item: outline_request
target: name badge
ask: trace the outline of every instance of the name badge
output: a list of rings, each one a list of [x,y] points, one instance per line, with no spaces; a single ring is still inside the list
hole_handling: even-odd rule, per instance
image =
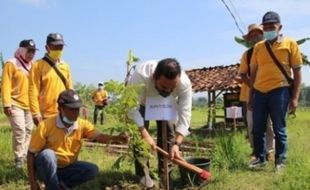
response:
[[[165,98],[161,96],[153,96],[151,97],[146,97],[145,112],[145,120],[163,120],[167,121],[174,120],[177,118],[177,105],[174,98],[175,97],[169,96]]]

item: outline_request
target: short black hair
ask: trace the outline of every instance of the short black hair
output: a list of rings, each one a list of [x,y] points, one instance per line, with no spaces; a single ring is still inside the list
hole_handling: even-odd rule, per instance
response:
[[[176,59],[172,58],[167,58],[160,61],[159,61],[154,73],[154,77],[155,79],[159,79],[162,75],[167,78],[171,80],[176,78],[176,77],[181,75],[181,67],[179,63]]]

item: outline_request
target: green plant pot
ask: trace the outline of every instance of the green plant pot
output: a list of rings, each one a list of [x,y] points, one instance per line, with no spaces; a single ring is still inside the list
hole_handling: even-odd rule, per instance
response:
[[[195,173],[184,168],[180,166],[179,167],[179,168],[181,179],[184,185],[193,186],[198,186],[200,185],[204,182],[201,178],[200,180],[199,174]],[[209,171],[210,169],[211,160],[207,158],[195,157],[189,157],[184,159],[189,163],[198,167],[205,170]]]

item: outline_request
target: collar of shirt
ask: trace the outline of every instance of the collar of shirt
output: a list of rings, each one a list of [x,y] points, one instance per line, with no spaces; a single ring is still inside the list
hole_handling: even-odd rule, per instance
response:
[[[284,38],[283,34],[280,34],[278,37],[277,41],[275,42],[279,43],[283,42]]]
[[[72,131],[78,129],[78,123],[76,120],[70,127],[66,127],[63,123],[60,117],[60,115],[57,115],[56,120],[56,126],[61,129],[64,129],[67,134],[71,134]]]

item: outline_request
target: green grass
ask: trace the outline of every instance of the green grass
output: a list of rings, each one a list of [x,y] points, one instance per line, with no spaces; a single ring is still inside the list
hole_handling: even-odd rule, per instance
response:
[[[195,144],[199,144],[212,141],[215,145],[212,152],[197,152],[196,155],[211,157],[212,161],[211,165],[211,169],[213,177],[211,182],[191,189],[222,189],[227,190],[236,189],[249,189],[258,190],[279,189],[283,190],[298,189],[310,189],[310,145],[309,141],[310,133],[310,109],[301,109],[297,114],[297,118],[288,118],[288,129],[289,147],[287,164],[283,171],[276,173],[272,162],[268,163],[267,167],[261,170],[252,170],[248,169],[247,164],[251,150],[245,136],[245,130],[238,131],[234,133],[225,131],[218,131],[210,133],[202,127],[207,123],[206,111],[197,108],[193,112],[192,124],[193,128],[193,134],[185,139]],[[76,190],[89,189],[100,190],[115,186],[121,189],[141,189],[136,183],[137,178],[134,174],[134,168],[132,163],[124,162],[121,170],[113,170],[112,166],[117,157],[104,151],[102,148],[95,148],[91,149],[84,147],[81,152],[79,158],[82,160],[87,160],[96,163],[100,169],[100,174],[96,179],[76,188]],[[0,150],[1,154],[0,161],[0,190],[5,189],[12,190],[29,189],[26,169],[18,170],[14,169],[13,154],[11,144],[11,130],[5,117],[0,114]],[[118,124],[108,119],[105,124],[96,126],[99,130],[107,132]],[[173,174],[174,180],[177,189],[187,189],[187,187],[181,185],[177,166]],[[156,159],[154,157],[151,163],[153,173],[156,171]],[[155,127],[152,122],[151,130],[154,136]]]
[[[279,173],[274,171],[274,164],[271,162],[268,163],[267,167],[261,170],[250,170],[245,166],[247,159],[244,159],[249,152],[249,148],[242,134],[238,133],[232,135],[228,135],[223,139],[221,135],[217,140],[216,148],[213,155],[214,163],[211,169],[214,175],[214,181],[201,189],[254,189],[252,190],[265,189],[310,189],[310,153],[309,155],[310,147],[309,140],[310,134],[309,121],[310,123],[309,111],[300,111],[295,119],[288,119],[288,139],[289,142],[288,161],[285,169]]]
[[[192,113],[193,117],[191,119],[191,128],[196,129],[196,128],[200,128],[206,125],[207,123],[208,118],[207,115],[207,109],[199,108],[194,107]],[[216,109],[216,114],[219,116],[224,116],[224,110],[222,109]],[[216,122],[223,121],[223,119],[221,119],[217,118]]]
[[[14,166],[11,136],[11,130],[6,119],[2,114],[0,117],[0,154],[1,152],[0,161],[0,189],[29,189],[27,182],[27,171],[25,170],[16,170]]]

